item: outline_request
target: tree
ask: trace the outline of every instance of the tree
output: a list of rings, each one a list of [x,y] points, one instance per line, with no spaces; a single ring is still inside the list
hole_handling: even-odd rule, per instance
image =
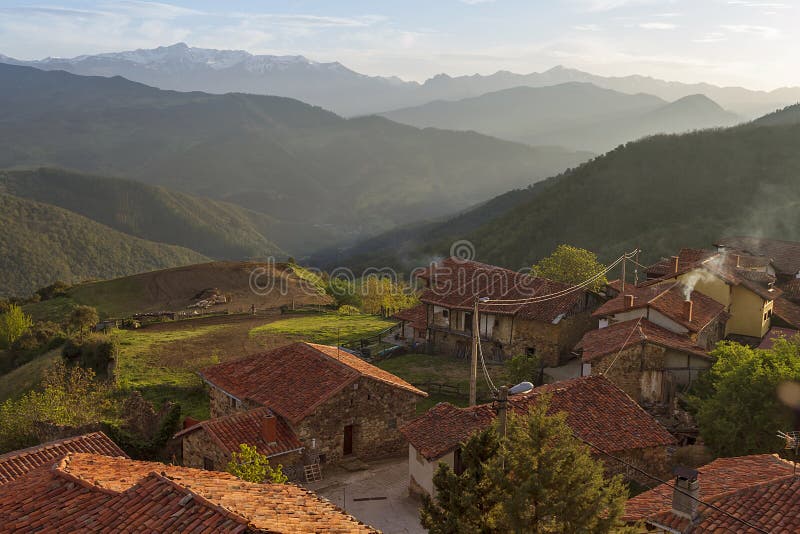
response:
[[[75,307],[70,314],[68,320],[68,325],[71,330],[76,331],[82,334],[94,327],[99,321],[99,316],[97,311],[94,307],[82,305]]]
[[[369,314],[382,314],[387,316],[397,312],[414,306],[419,303],[418,295],[402,283],[397,283],[388,277],[379,277],[375,275],[369,275],[362,279],[361,290],[362,311]]]
[[[772,349],[761,350],[731,342],[721,342],[712,353],[716,360],[712,367],[700,380],[689,399],[689,406],[694,411],[704,442],[719,456],[738,456],[758,453],[775,452],[782,442],[774,436],[778,430],[792,429],[793,415],[790,408],[782,404],[778,396],[778,388],[783,383],[792,381],[800,382],[800,338],[791,340],[777,339]]]
[[[552,254],[533,266],[532,271],[537,276],[569,284],[578,284],[604,271],[606,267],[598,261],[596,254],[591,251],[563,244],[558,246]],[[598,290],[607,282],[606,277],[603,275],[593,282],[587,289]]]
[[[535,354],[521,353],[512,357],[506,365],[509,379],[512,383],[519,383],[525,381],[534,382],[540,371],[540,359]]]
[[[111,407],[110,392],[108,388],[95,380],[93,370],[67,366],[59,360],[43,372],[41,390],[33,390],[16,400],[8,400],[0,405],[0,452],[38,444],[37,423],[50,423],[62,426],[78,427],[101,420]]]
[[[447,465],[441,464],[434,479],[436,499],[425,499],[421,513],[422,524],[432,532],[441,534],[461,532],[476,533],[546,533],[619,532],[624,530],[621,519],[628,493],[621,477],[605,478],[603,464],[591,456],[589,449],[575,438],[566,423],[564,414],[547,415],[549,399],[541,399],[526,415],[517,416],[509,413],[506,438],[498,438],[496,426],[484,431],[466,442],[462,458],[466,470],[460,475],[455,475]]]
[[[283,474],[281,463],[274,468],[270,466],[267,456],[262,454],[258,453],[256,447],[245,444],[240,444],[240,451],[232,453],[232,457],[226,468],[228,472],[241,479],[249,482],[258,483],[268,482],[282,484],[288,482],[288,477]]]
[[[31,317],[23,312],[21,308],[14,304],[10,304],[7,311],[0,316],[0,348],[6,349],[11,347],[13,343],[26,333],[33,324]]]

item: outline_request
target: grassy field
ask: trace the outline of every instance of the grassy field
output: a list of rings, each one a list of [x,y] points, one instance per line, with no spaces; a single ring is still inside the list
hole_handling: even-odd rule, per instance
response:
[[[56,360],[60,355],[61,348],[57,348],[19,367],[4,375],[0,376],[0,402],[21,396],[30,390],[36,388],[40,383],[44,370]]]
[[[469,361],[441,355],[408,354],[398,356],[379,362],[377,366],[400,377],[409,382],[427,391],[425,384],[446,384],[458,387],[459,394],[455,395],[438,393],[432,388],[428,388],[429,397],[417,405],[418,412],[422,413],[439,402],[448,402],[460,406],[468,405],[469,383]],[[492,380],[496,386],[508,383],[506,368],[502,366],[493,365],[487,367]],[[491,397],[488,386],[480,367],[478,371],[477,392],[479,401],[488,401]]]
[[[332,345],[351,342],[377,333],[391,326],[397,322],[370,315],[356,315],[350,316],[333,313],[313,314],[302,317],[295,317],[283,320],[279,320],[254,329],[249,334],[257,340],[274,335],[282,335],[322,344],[328,344]]]

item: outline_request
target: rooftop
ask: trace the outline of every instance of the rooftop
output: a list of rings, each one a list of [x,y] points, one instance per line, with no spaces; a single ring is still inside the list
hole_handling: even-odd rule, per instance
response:
[[[568,380],[538,387],[526,394],[511,396],[509,402],[511,409],[518,413],[525,413],[545,394],[551,395],[550,413],[566,412],[566,421],[576,436],[610,453],[618,451],[673,444],[675,440],[664,427],[645,411],[630,397],[606,378],[601,376],[590,376]],[[441,402],[426,413],[405,425],[401,431],[414,448],[429,460],[434,460],[453,450],[476,432],[489,426],[497,415],[493,403],[466,408],[460,408]]]
[[[336,347],[298,342],[269,351],[205,369],[200,372],[203,379],[241,400],[250,400],[268,408],[292,422],[298,422],[312,413],[317,407],[360,378],[365,377],[422,397],[428,394],[396,376],[376,367],[347,352]]]
[[[800,329],[800,305],[794,303],[781,297],[776,299],[774,303],[773,312],[774,316],[781,320],[792,328],[796,329]]]
[[[605,303],[592,314],[596,317],[614,315],[628,310],[649,307],[656,310],[692,332],[698,332],[715,319],[725,313],[724,306],[713,299],[697,291],[691,291],[690,296],[692,303],[692,317],[690,321],[684,310],[684,303],[688,289],[678,281],[666,281],[660,283],[644,286],[636,287],[632,285],[626,285],[626,291]],[[627,295],[633,296],[633,305],[629,306],[627,302]]]
[[[772,326],[770,329],[762,340],[758,347],[760,349],[771,349],[777,339],[784,338],[788,340],[800,335],[800,331],[793,329]]]
[[[320,532],[351,533],[376,531],[308,491],[292,484],[256,484],[245,482],[229,474],[83,453],[70,453],[52,465],[43,466],[0,488],[0,532],[36,531],[57,524],[61,531],[144,532],[266,532],[297,533]]]
[[[102,432],[93,432],[86,434],[57,440],[32,447],[0,455],[0,485],[5,484],[41,466],[52,462],[70,452],[78,452],[100,454],[110,456],[129,457],[109,437]]]
[[[202,429],[216,442],[221,449],[229,453],[238,452],[240,445],[244,443],[256,447],[258,453],[271,457],[277,456],[302,449],[302,444],[295,434],[282,418],[273,416],[267,408],[256,409],[204,421],[178,432],[174,437],[180,437]],[[275,418],[276,436],[276,441],[272,443],[265,441],[262,432],[262,424],[269,418]]]
[[[606,327],[587,332],[575,347],[575,351],[582,351],[582,361],[589,362],[602,356],[614,353],[639,344],[648,343],[703,357],[710,358],[707,352],[686,336],[672,332],[645,319],[632,319],[627,321],[612,324]]]
[[[746,236],[734,236],[720,239],[715,245],[746,252],[750,254],[768,257],[777,271],[783,274],[793,276],[800,271],[800,243],[796,242],[765,238]]]
[[[452,257],[443,260],[419,277],[429,280],[429,285],[419,300],[423,302],[453,309],[469,310],[474,308],[475,297],[496,300],[507,300],[526,299],[541,295],[545,295],[568,289],[570,285],[470,260],[463,260]],[[587,291],[579,290],[567,294],[561,297],[539,302],[508,305],[490,302],[478,305],[481,312],[517,316],[528,319],[546,322],[553,322],[581,307],[587,297]]]
[[[425,304],[418,304],[418,305],[398,312],[391,316],[392,318],[407,322],[414,328],[418,330],[424,330],[427,326],[427,308]]]

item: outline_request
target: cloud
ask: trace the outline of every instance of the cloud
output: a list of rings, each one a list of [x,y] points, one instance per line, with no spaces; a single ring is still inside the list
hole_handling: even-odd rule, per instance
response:
[[[733,33],[747,34],[761,37],[767,40],[774,40],[780,38],[782,34],[781,30],[777,28],[766,26],[742,24],[738,24],[736,25],[722,25],[721,27],[726,30]]]
[[[669,23],[653,22],[649,22],[645,23],[640,23],[638,26],[643,29],[650,30],[673,30],[677,28],[677,25]]]
[[[601,30],[600,26],[596,24],[581,24],[572,26],[572,29],[579,31],[587,31],[596,32]]]
[[[462,3],[470,5],[476,5],[495,2],[497,0],[458,0]]]
[[[717,42],[726,41],[727,39],[726,35],[722,32],[712,32],[705,34],[702,38],[693,39],[693,42],[698,43],[713,43]]]
[[[730,5],[746,7],[757,8],[782,9],[788,9],[793,7],[788,4],[780,2],[762,2],[742,0],[729,0],[728,3]]]
[[[603,12],[610,11],[633,5],[655,4],[659,2],[659,0],[569,0],[579,11],[590,12]]]

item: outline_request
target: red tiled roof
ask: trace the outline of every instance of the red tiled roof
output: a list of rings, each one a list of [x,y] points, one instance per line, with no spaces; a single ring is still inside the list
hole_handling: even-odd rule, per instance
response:
[[[549,413],[565,412],[567,423],[578,437],[610,453],[619,451],[675,444],[675,440],[669,432],[622,390],[603,376],[589,376],[537,387],[527,394],[509,397],[509,405],[516,413],[524,413],[545,394],[551,395]],[[458,408],[443,402],[402,427],[401,431],[414,448],[429,460],[434,460],[454,449],[475,432],[489,426],[497,414],[492,403],[468,408]]]
[[[392,317],[399,320],[408,322],[412,327],[419,331],[424,331],[427,327],[427,307],[424,303],[395,313]]]
[[[430,282],[430,287],[424,291],[420,301],[452,309],[473,310],[475,298],[488,298],[494,300],[515,300],[550,294],[570,288],[570,285],[474,261],[454,258],[447,258],[426,274]],[[516,316],[546,322],[552,322],[572,312],[586,300],[587,291],[578,290],[560,297],[540,302],[509,305],[489,302],[478,306],[481,312]]]
[[[735,236],[721,239],[715,244],[757,255],[769,257],[776,270],[784,274],[793,276],[800,271],[800,243],[796,242],[765,238],[742,236]]]
[[[621,294],[605,303],[592,314],[597,317],[614,315],[632,309],[638,309],[649,307],[661,313],[692,332],[699,332],[715,319],[725,313],[724,306],[713,299],[697,291],[692,291],[690,296],[692,303],[692,318],[690,322],[684,311],[684,302],[686,298],[686,288],[680,282],[672,281],[667,281],[662,283],[640,287],[626,286],[625,295]],[[634,297],[633,307],[628,307],[626,301],[627,294]]]
[[[716,252],[702,249],[683,248],[679,251],[678,258],[678,266],[677,273],[681,273],[686,272],[695,266],[699,262],[715,254]],[[646,273],[649,278],[659,278],[676,274],[674,258],[663,258],[658,262],[646,268]]]
[[[800,278],[793,278],[779,285],[780,288],[783,292],[783,297],[796,302],[800,300]]]
[[[423,397],[428,395],[397,376],[376,367],[345,351],[329,346],[298,342],[239,360],[218,365],[201,371],[201,376],[213,385],[242,400],[248,399],[267,407],[291,422],[298,422],[310,414],[321,404],[363,376]]]
[[[204,421],[179,432],[174,437],[180,437],[201,429],[205,430],[210,437],[227,453],[238,452],[240,444],[247,444],[256,447],[258,453],[271,457],[302,449],[302,444],[295,434],[282,418],[273,416],[267,407],[256,409]],[[268,443],[262,436],[262,425],[267,418],[274,418],[276,426],[276,439],[275,443]]]
[[[789,462],[781,459],[776,455],[763,454],[729,458],[720,458],[698,469],[699,499],[707,501],[716,496],[780,478],[793,473],[793,465]],[[653,516],[661,512],[671,510],[673,489],[665,483],[627,500],[624,520],[634,522]]]
[[[794,338],[800,334],[800,331],[793,329],[772,326],[758,346],[759,349],[771,349],[777,339],[782,338],[789,340]]]
[[[376,531],[344,513],[327,501],[300,487],[290,484],[255,484],[242,481],[228,474],[90,454],[72,453],[53,466],[44,466],[0,488],[0,532],[52,530],[56,524],[60,532],[88,531],[97,532],[252,532],[257,531],[291,533],[325,532],[348,533]]]
[[[25,449],[7,453],[0,456],[0,485],[7,483],[24,474],[43,465],[53,462],[61,458],[68,452],[79,452],[100,454],[111,456],[129,457],[111,439],[100,431],[53,441]]]
[[[791,327],[796,329],[800,329],[800,305],[794,303],[784,298],[778,298],[774,301],[773,310],[774,316],[781,320]]]
[[[582,361],[588,362],[602,356],[614,353],[634,345],[648,343],[703,357],[710,358],[707,352],[686,336],[669,331],[645,319],[632,319],[632,320],[616,323],[600,329],[592,330],[586,333],[574,349],[582,352]]]

